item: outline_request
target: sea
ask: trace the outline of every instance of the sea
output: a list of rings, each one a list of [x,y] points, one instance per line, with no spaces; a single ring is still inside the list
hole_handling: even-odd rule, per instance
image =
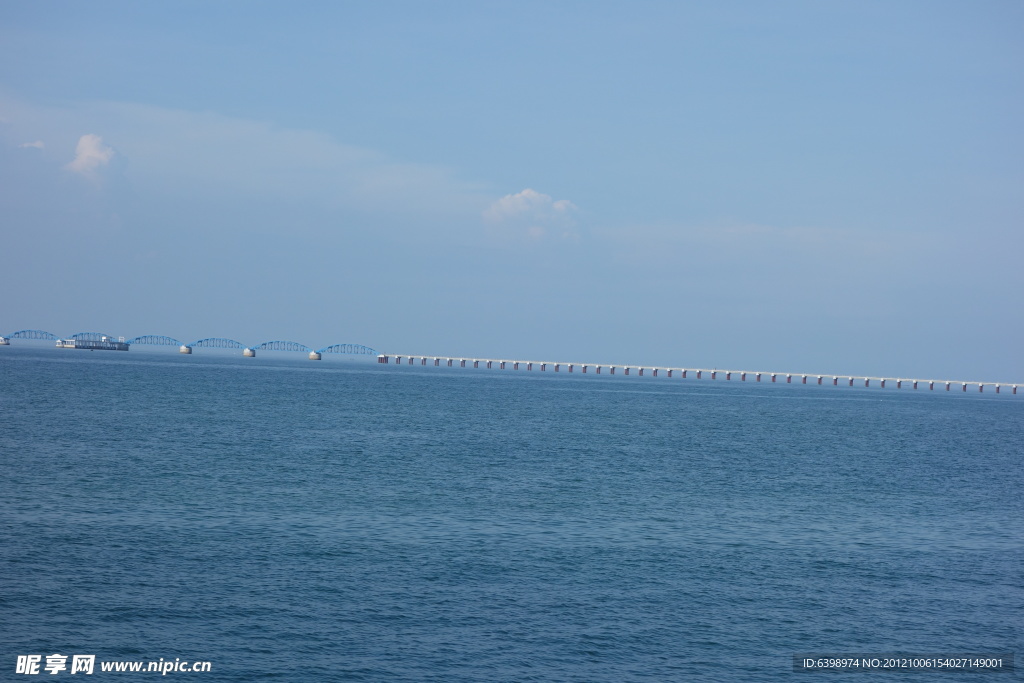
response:
[[[372,358],[328,357],[318,363],[283,351],[244,359],[238,351],[145,349],[117,352],[58,349],[17,340],[0,352],[0,680],[35,680],[18,673],[35,662],[46,681],[70,676],[75,655],[93,656],[96,677],[124,680],[267,681],[691,681],[867,680],[858,672],[794,671],[794,656],[1012,654],[1024,651],[1024,396],[918,390],[724,381],[511,370],[381,365]],[[102,672],[101,664],[133,662],[208,663],[209,671]],[[883,680],[934,680],[934,673],[879,674]],[[978,675],[945,673],[941,681]]]

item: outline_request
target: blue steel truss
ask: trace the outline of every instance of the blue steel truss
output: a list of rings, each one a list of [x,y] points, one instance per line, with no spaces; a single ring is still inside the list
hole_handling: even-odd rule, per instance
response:
[[[300,351],[308,353],[312,352],[311,348],[303,344],[291,341],[283,341],[282,340],[265,342],[253,348],[260,350],[291,351]]]
[[[40,330],[21,330],[6,336],[9,339],[44,340],[48,340],[53,341],[57,339],[57,336],[49,332]]]
[[[346,354],[369,355],[376,356],[380,354],[372,348],[357,344],[345,344],[343,343],[325,347],[317,351],[317,353],[331,353]]]
[[[206,338],[186,345],[190,347],[207,348],[236,349],[244,349],[249,347],[235,340],[223,338]]]
[[[96,332],[79,332],[67,338],[82,341],[102,341],[105,336],[108,339],[117,339],[109,335]]]
[[[180,346],[184,344],[177,339],[165,336],[155,335],[143,335],[128,340],[127,343],[131,344],[148,345],[157,345]]]

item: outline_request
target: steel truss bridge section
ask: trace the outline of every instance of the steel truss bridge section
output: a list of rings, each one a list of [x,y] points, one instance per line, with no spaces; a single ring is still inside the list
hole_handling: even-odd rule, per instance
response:
[[[183,345],[192,348],[206,348],[229,349],[243,349],[250,348],[243,344],[233,339],[221,338],[206,338],[195,341],[189,344]]]
[[[252,348],[259,350],[283,351],[313,353],[313,349],[303,344],[297,342],[281,340],[275,340],[262,343]]]
[[[363,345],[347,343],[342,343],[329,346],[318,350],[317,353],[332,353],[358,355],[366,355],[379,356],[378,351]]]
[[[128,340],[127,343],[131,344],[148,345],[179,346],[186,346],[183,342],[171,337],[159,335],[143,335]]]
[[[52,333],[41,330],[22,330],[9,334],[4,338],[11,339],[38,340],[54,341],[58,339],[58,337]]]

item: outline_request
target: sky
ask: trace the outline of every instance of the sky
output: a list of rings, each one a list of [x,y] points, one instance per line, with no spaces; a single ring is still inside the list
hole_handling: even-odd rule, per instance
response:
[[[343,341],[394,353],[1024,382],[1024,39],[1024,4],[1014,1],[702,2],[109,2],[5,0],[0,12],[0,335],[27,328],[196,339],[220,335],[251,344],[282,338],[318,348]]]

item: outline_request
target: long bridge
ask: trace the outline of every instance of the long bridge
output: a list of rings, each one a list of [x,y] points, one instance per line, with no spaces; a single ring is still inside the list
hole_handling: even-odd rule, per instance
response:
[[[181,354],[191,354],[194,348],[241,349],[244,357],[255,357],[257,350],[305,352],[311,360],[321,360],[323,354],[379,355],[377,351],[364,345],[352,343],[339,343],[316,349],[298,342],[281,340],[275,340],[252,345],[248,345],[233,339],[209,337],[186,343],[172,337],[161,335],[144,335],[131,338],[119,337],[96,332],[81,332],[62,338],[50,332],[42,330],[22,330],[0,337],[0,346],[9,345],[13,339],[55,341],[58,347],[113,350],[128,350],[131,345],[176,346]]]
[[[762,382],[762,378],[772,383],[782,381],[791,385],[795,376],[800,384],[821,384],[828,382],[835,387],[843,384],[852,387],[863,380],[864,387],[870,387],[872,382],[878,383],[882,389],[889,383],[900,389],[906,386],[915,390],[926,385],[930,391],[937,385],[949,392],[954,387],[960,387],[962,392],[966,392],[969,386],[976,385],[979,392],[983,392],[986,386],[992,387],[998,395],[1003,388],[1008,388],[1012,394],[1017,395],[1018,384],[953,380],[925,380],[896,377],[880,377],[857,375],[840,375],[805,373],[793,373],[656,366],[618,365],[583,363],[412,355],[398,355],[380,354],[377,361],[382,364],[411,365],[441,367],[480,368],[504,370],[546,371],[601,375],[603,371],[608,375],[615,375],[619,370],[623,376],[630,376],[633,371],[639,376],[691,379],[727,380]]]
[[[590,363],[539,361],[405,354],[397,355],[380,353],[369,346],[352,343],[339,343],[316,349],[295,341],[275,340],[249,346],[230,338],[208,337],[187,343],[172,337],[161,335],[142,335],[127,339],[94,332],[81,332],[62,338],[44,330],[21,330],[0,337],[0,346],[9,345],[12,340],[41,340],[56,341],[57,347],[118,350],[128,350],[132,345],[177,346],[180,353],[191,354],[195,348],[240,349],[244,357],[254,357],[259,350],[305,352],[311,360],[321,360],[323,354],[372,355],[382,364],[411,365],[441,367],[480,368],[518,371],[561,372],[599,375],[603,374],[629,376],[635,372],[636,376],[737,381],[792,383],[795,376],[799,383],[822,385],[828,382],[835,386],[842,384],[852,387],[861,382],[867,388],[875,381],[882,389],[891,383],[897,390],[906,386],[914,390],[924,386],[933,391],[937,385],[947,392],[958,386],[963,393],[975,385],[979,393],[990,387],[999,395],[1005,387],[1015,396],[1019,385],[1005,382],[921,379],[856,375],[753,371],[657,366],[594,364]]]

